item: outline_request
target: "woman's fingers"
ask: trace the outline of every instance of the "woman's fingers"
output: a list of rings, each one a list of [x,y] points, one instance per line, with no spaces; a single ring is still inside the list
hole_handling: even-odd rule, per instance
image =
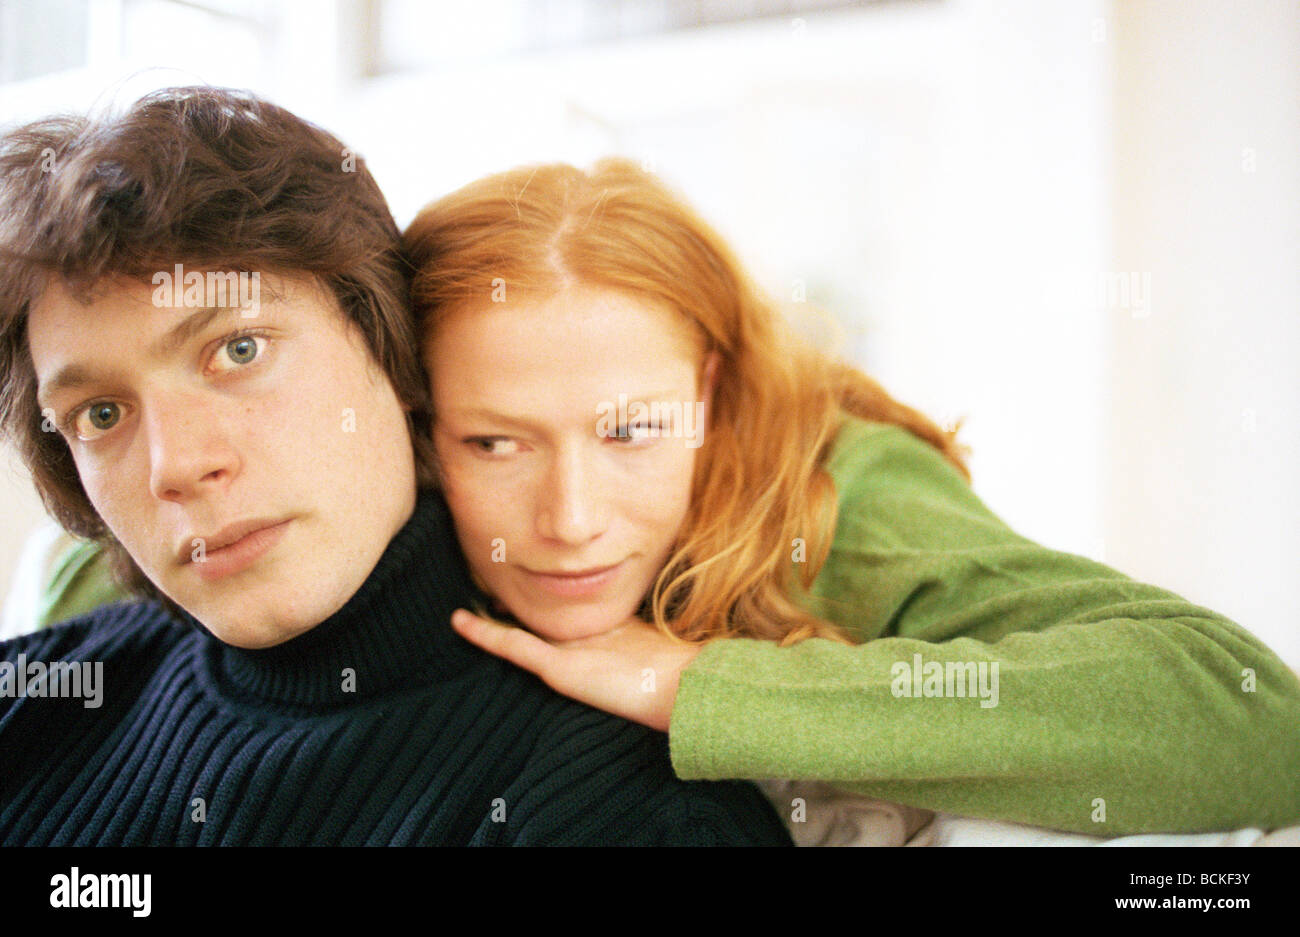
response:
[[[502,625],[488,621],[463,609],[457,609],[451,616],[451,624],[461,636],[483,649],[547,680],[546,671],[556,652],[550,644],[522,628]]]
[[[701,648],[672,640],[645,623],[634,619],[604,634],[553,645],[522,628],[497,624],[462,609],[452,614],[452,624],[456,631],[475,645],[536,675],[559,693],[619,716],[667,733],[682,670],[689,665]]]

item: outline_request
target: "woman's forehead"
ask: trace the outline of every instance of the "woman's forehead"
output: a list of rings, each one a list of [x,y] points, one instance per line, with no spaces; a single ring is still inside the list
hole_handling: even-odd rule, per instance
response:
[[[452,357],[451,350],[488,363],[501,363],[521,353],[528,358],[549,358],[558,362],[578,356],[597,358],[603,353],[626,366],[643,365],[686,358],[697,362],[702,350],[697,329],[677,309],[653,298],[625,292],[582,287],[558,291],[544,296],[507,297],[502,302],[486,302],[445,313],[428,345],[429,356],[445,362]]]
[[[700,353],[679,315],[664,305],[644,304],[627,295],[592,291],[577,296],[567,292],[543,299],[495,304],[460,311],[446,318],[429,350],[429,368],[440,409],[464,412],[480,409],[530,415],[540,421],[562,413],[595,415],[597,404],[621,396],[649,401],[694,398]]]

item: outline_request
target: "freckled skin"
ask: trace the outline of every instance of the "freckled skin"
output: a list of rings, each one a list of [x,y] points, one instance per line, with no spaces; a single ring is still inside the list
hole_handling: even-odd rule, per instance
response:
[[[349,326],[332,297],[305,279],[280,282],[254,318],[228,310],[179,346],[163,350],[151,347],[194,308],[153,306],[150,285],[121,280],[102,285],[90,308],[53,288],[30,310],[29,341],[41,389],[41,405],[55,408],[91,502],[149,579],[224,642],[245,648],[270,647],[308,630],[338,610],[365,581],[389,542],[415,509],[414,460],[402,407],[385,375],[371,360],[362,337]],[[209,582],[202,579],[188,559],[193,541],[249,519],[288,520],[276,545],[245,569]],[[68,424],[67,414],[85,403],[113,402],[116,421],[104,430],[85,417]],[[46,386],[60,368],[74,363],[94,373],[94,381],[50,394]],[[247,347],[232,349],[230,335],[248,330],[257,337],[257,354],[247,363],[238,360]],[[343,410],[354,408],[356,432],[343,431]]]
[[[702,402],[706,418],[708,390],[700,391],[701,344],[678,312],[632,295],[573,286],[549,297],[517,299],[454,311],[440,325],[425,349],[435,399],[435,442],[458,538],[478,583],[532,631],[557,641],[601,634],[627,621],[637,610],[673,548],[689,506],[697,448],[685,435],[686,422],[658,437],[627,441],[601,435],[599,415],[612,413],[621,393],[631,401],[675,401],[689,407]],[[539,586],[535,573],[586,570],[621,563],[612,581],[592,595],[557,595]]]

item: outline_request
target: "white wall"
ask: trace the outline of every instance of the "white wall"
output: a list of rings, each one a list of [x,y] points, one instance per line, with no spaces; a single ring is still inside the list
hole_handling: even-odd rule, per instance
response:
[[[1095,272],[1109,267],[1109,45],[1094,38],[1093,24],[1107,13],[1101,0],[1060,5],[949,0],[717,27],[586,51],[532,56],[375,82],[343,106],[340,121],[363,148],[403,223],[428,199],[489,170],[553,158],[584,164],[613,151],[645,160],[679,188],[732,240],[773,294],[789,300],[796,281],[845,327],[847,350],[901,398],[946,421],[965,414],[977,489],[1022,532],[1064,549],[1093,553],[1100,542],[1101,403],[1097,390],[1105,358],[1105,324],[1095,309]]]
[[[1300,666],[1295,478],[1300,478],[1297,265],[1300,171],[1300,7],[1296,2],[939,0],[744,23],[477,64],[463,59],[419,74],[359,81],[352,21],[364,4],[295,1],[267,7],[272,34],[254,54],[222,55],[222,43],[188,47],[169,33],[151,61],[185,69],[135,75],[135,87],[201,79],[249,86],[333,130],[366,157],[404,224],[426,201],[481,174],[524,162],[563,159],[583,164],[611,152],[646,159],[727,234],[772,293],[789,301],[799,280],[811,302],[841,321],[845,349],[898,396],[946,422],[964,414],[976,489],[1015,529],[1049,546],[1087,554],[1230,615]],[[133,58],[0,93],[0,123],[61,106],[83,107],[147,60],[148,37],[135,36]],[[32,498],[0,475],[0,588],[34,512]],[[1148,307],[1106,300],[1098,285],[1127,273],[1151,274]],[[431,5],[427,22],[402,24],[411,35],[455,31],[458,21]],[[237,43],[238,23],[219,35]]]
[[[1105,522],[1109,561],[1224,613],[1263,637],[1294,666],[1300,666],[1300,271],[1300,6],[1292,0],[1226,4],[1212,0],[1127,0],[1117,5],[1116,183],[1113,204],[1118,270],[1150,273],[1150,314],[1114,316]]]

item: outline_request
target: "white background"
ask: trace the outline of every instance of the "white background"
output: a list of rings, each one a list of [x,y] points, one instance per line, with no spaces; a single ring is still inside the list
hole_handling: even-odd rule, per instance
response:
[[[403,226],[427,200],[487,172],[554,158],[582,164],[614,152],[643,160],[677,187],[728,237],[775,297],[788,302],[801,284],[810,302],[789,305],[797,321],[830,335],[817,309],[839,322],[839,347],[896,395],[944,423],[964,415],[976,491],[1018,532],[1054,548],[1086,554],[1234,618],[1300,668],[1300,367],[1300,4],[1292,0],[1053,0],[906,0],[593,42],[580,16],[570,22],[572,43],[518,52],[540,16],[576,7],[516,0],[458,3],[338,0],[183,5],[156,0],[2,0],[0,54],[36,70],[62,37],[78,44],[70,68],[0,84],[0,124],[129,99],[157,86],[206,82],[250,88],[330,129],[366,157]],[[13,456],[0,479],[0,589],[41,510]],[[13,15],[17,5],[43,9],[39,27]],[[1138,292],[1106,294],[1123,276]]]

